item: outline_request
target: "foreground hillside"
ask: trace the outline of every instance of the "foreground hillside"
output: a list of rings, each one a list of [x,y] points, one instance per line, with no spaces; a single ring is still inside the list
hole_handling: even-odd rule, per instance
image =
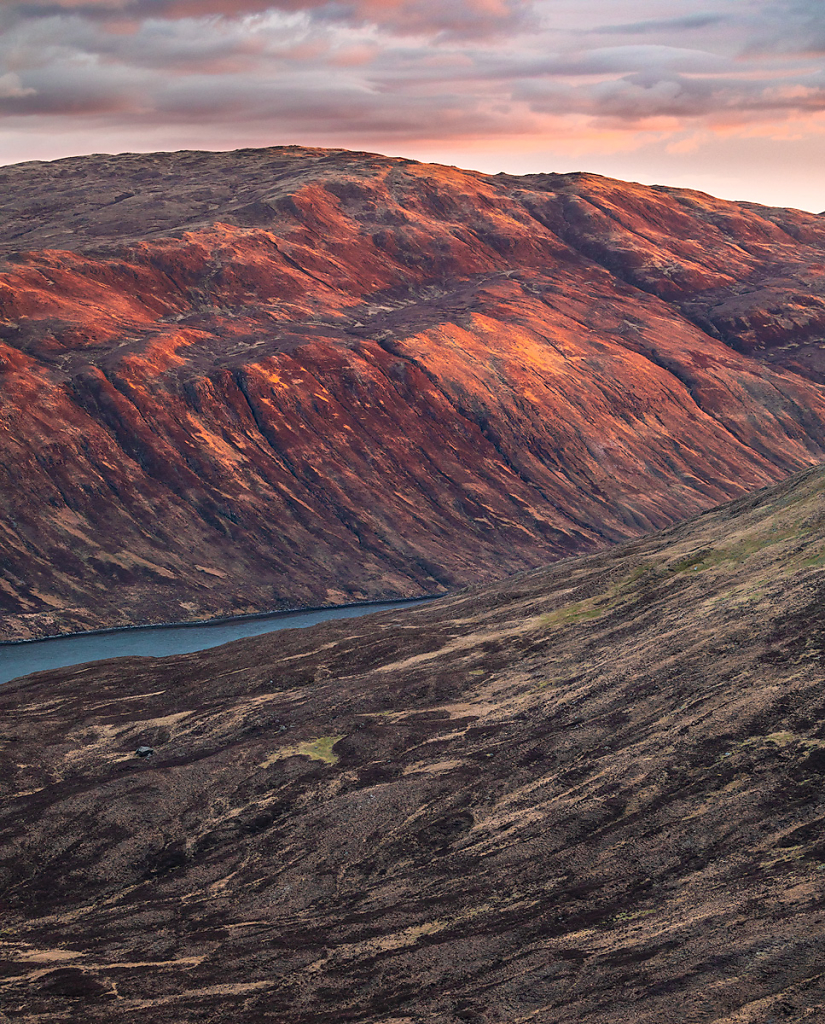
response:
[[[582,175],[491,176],[360,153],[288,148],[256,151],[92,157],[0,168],[0,633],[6,639],[103,626],[441,592],[648,532],[824,459],[825,218]]]
[[[240,641],[206,652],[161,660],[129,659],[46,673],[0,687],[2,899],[0,1004],[10,1021],[175,1024],[198,1020],[280,1024],[514,1022],[545,1024],[766,1024],[823,1020],[825,936],[825,674],[825,470],[815,470],[650,538],[466,592],[421,609]],[[134,756],[139,743],[156,748],[146,761]]]

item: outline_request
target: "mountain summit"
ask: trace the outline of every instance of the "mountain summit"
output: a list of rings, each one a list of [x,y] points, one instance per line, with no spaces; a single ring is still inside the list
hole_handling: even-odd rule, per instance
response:
[[[812,214],[718,201],[698,192],[621,183],[587,174],[494,176],[368,154],[289,147],[235,152],[97,156],[0,168],[0,439],[0,606],[5,640],[106,626],[441,592],[639,535],[825,459],[825,220]]]

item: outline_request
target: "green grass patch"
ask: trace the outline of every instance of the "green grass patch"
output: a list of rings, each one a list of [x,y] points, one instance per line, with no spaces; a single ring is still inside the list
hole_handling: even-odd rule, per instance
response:
[[[542,616],[539,621],[540,625],[544,628],[550,628],[561,625],[574,624],[578,622],[597,618],[610,609],[607,604],[597,608],[590,600],[571,604],[555,610]]]
[[[801,564],[805,567],[822,567],[825,563],[825,548],[823,548],[802,559]]]
[[[688,571],[700,571],[727,564],[740,565],[756,554],[767,548],[780,544],[788,540],[798,538],[798,531],[794,529],[781,529],[773,528],[770,533],[747,536],[728,547],[720,548],[707,548],[691,553],[669,567],[670,573],[682,573]]]
[[[582,601],[569,603],[540,617],[539,624],[542,628],[551,628],[595,619],[604,615],[619,605],[636,598],[639,584],[655,581],[661,573],[654,564],[645,563],[637,567],[617,583],[610,586],[604,593]]]
[[[676,573],[681,573],[693,569],[705,568],[709,567],[705,563],[709,561],[715,553],[713,549],[705,549],[687,556],[678,562],[669,567],[671,572]]]
[[[645,563],[633,570],[622,580],[617,589],[619,593],[633,588],[641,579],[654,573],[655,567],[653,564]]]
[[[343,733],[338,735],[323,736],[303,744],[297,748],[296,753],[305,755],[313,759],[321,761],[329,764],[336,764],[339,759],[334,753],[332,749],[335,744],[343,738]]]
[[[658,913],[654,907],[653,909],[640,910],[635,912],[627,911],[620,912],[608,919],[613,922],[622,923],[639,919]]]
[[[775,732],[764,737],[766,741],[770,742],[779,746],[786,746],[798,741],[798,737],[789,732]]]

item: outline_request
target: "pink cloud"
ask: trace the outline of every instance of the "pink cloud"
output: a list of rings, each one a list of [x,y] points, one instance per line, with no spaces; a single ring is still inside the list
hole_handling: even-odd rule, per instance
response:
[[[815,126],[825,108],[825,71],[811,55],[825,38],[825,2],[815,0],[707,0],[698,14],[693,0],[381,0],[0,0],[0,160],[18,155],[27,133],[38,155],[61,139],[59,152],[81,152],[84,138],[93,148],[218,147],[294,142],[430,154],[451,163],[472,162],[472,152],[513,167],[517,154],[556,153],[562,160],[611,160],[621,153],[656,154],[665,169],[669,160],[699,158],[720,140],[734,152],[748,131],[762,144],[780,123],[793,124],[793,134],[820,137]],[[818,181],[820,148],[811,146],[810,177]]]
[[[327,19],[351,22],[370,22],[400,31],[437,32],[470,36],[514,26],[524,20],[532,8],[531,0],[451,0],[447,3],[436,0],[281,0],[41,0],[40,3],[18,4],[17,9],[25,14],[42,16],[57,12],[71,12],[93,18],[154,18],[176,19],[218,16],[233,18],[275,10],[287,12],[315,12]]]

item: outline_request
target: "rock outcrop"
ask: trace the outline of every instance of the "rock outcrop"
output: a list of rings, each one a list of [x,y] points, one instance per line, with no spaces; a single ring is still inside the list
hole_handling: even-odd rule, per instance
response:
[[[255,151],[92,157],[0,168],[0,609],[5,640],[114,625],[438,593],[639,535],[822,460],[824,456],[825,221],[814,215],[719,201],[698,193],[620,183],[590,175],[492,176],[360,153],[287,148]]]

